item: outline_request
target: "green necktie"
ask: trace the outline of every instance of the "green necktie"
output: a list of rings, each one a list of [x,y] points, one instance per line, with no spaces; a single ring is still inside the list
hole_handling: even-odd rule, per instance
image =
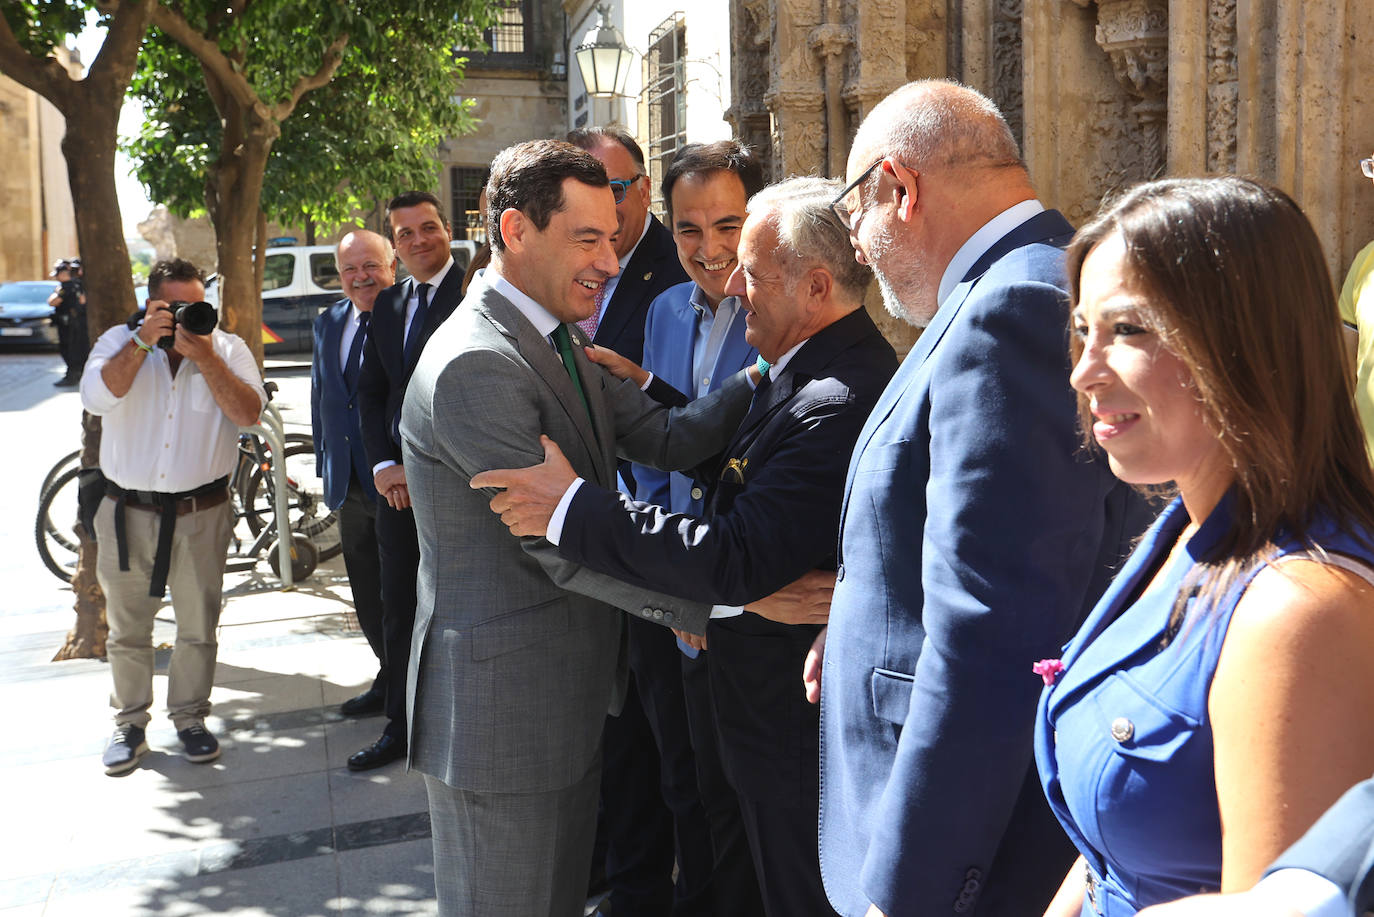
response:
[[[591,413],[588,401],[574,360],[570,338],[567,326],[560,323],[553,332],[552,336],[564,365],[579,396],[590,421]]]

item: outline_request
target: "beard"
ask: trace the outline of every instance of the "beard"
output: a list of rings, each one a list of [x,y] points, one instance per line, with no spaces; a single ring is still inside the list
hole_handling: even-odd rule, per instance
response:
[[[878,282],[885,309],[895,318],[922,329],[928,326],[938,309],[938,303],[932,302],[937,294],[931,280],[930,265],[922,254],[902,251],[891,231],[885,228],[875,233],[866,256]]]

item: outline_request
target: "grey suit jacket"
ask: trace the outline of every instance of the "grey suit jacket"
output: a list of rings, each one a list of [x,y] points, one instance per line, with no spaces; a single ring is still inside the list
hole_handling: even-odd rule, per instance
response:
[[[660,468],[692,467],[723,448],[749,405],[751,390],[742,374],[711,397],[670,412],[628,383],[615,380],[573,348],[591,410],[590,420],[555,350],[513,304],[479,279],[455,312],[431,337],[409,383],[402,416],[403,453],[421,548],[416,617],[408,679],[411,766],[452,786],[478,792],[544,792],[568,786],[586,773],[597,751],[605,714],[618,711],[625,683],[624,619],[614,606],[639,612],[663,624],[703,633],[710,606],[639,589],[565,561],[545,538],[515,538],[487,505],[493,492],[470,489],[468,480],[482,469],[526,467],[544,460],[539,434],[551,436],[584,479],[613,489],[617,446],[624,457]],[[574,325],[574,342],[586,342]]]

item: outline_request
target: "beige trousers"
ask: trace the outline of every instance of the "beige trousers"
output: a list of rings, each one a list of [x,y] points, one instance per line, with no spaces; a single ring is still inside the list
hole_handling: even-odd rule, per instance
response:
[[[176,638],[168,673],[167,711],[178,731],[204,718],[209,712],[217,655],[217,626],[221,608],[222,583],[233,517],[232,500],[219,505],[178,517],[172,542],[168,582],[176,624]],[[99,544],[97,578],[105,594],[108,626],[107,654],[113,681],[111,704],[116,710],[115,723],[145,727],[150,720],[155,654],[152,642],[154,619],[163,601],[148,594],[160,522],[159,513],[126,507],[125,514],[130,570],[120,571],[114,526],[114,499],[103,499],[94,520]]]

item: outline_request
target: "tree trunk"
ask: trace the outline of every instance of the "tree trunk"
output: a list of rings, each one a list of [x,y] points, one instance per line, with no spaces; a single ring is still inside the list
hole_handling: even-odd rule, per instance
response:
[[[124,321],[135,308],[131,271],[116,191],[114,167],[118,105],[89,104],[87,96],[80,96],[78,104],[66,116],[67,129],[62,143],[72,195],[79,244],[87,287],[87,322],[91,342],[109,328]],[[80,552],[72,583],[76,621],[53,660],[104,657],[108,629],[105,616],[105,599],[95,577],[97,545],[79,524]],[[81,467],[98,466],[100,428],[99,419],[83,413]]]

